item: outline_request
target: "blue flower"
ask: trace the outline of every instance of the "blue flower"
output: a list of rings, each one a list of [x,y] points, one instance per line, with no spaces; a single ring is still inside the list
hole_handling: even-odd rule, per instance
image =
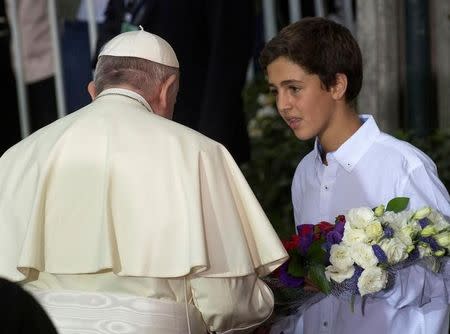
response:
[[[429,226],[430,220],[429,222],[428,218],[422,218],[424,219],[420,219],[418,222],[422,229],[426,227],[428,224]]]
[[[306,235],[300,236],[300,240],[298,248],[301,255],[305,256],[307,253],[310,247],[313,242],[313,234],[308,234],[310,235]]]
[[[436,240],[432,237],[428,236],[429,237],[421,237],[419,240],[423,242],[428,244],[433,252],[434,252],[440,249],[440,247]]]
[[[388,259],[385,253],[381,247],[377,244],[371,245],[375,255],[380,263],[385,263],[389,260]]]
[[[417,260],[418,258],[419,260],[420,254],[420,253],[418,249],[416,248],[414,249],[409,253],[408,260],[413,261]]]
[[[354,265],[355,269],[353,276],[349,279],[348,280],[346,283],[348,291],[355,295],[360,293],[357,285],[358,284],[358,280],[362,273],[364,269],[361,267],[357,265]]]
[[[384,227],[384,237],[387,238],[392,238],[394,234],[394,230],[391,227],[387,226],[388,227]]]
[[[281,282],[282,282],[284,286],[294,288],[300,287],[304,282],[304,278],[300,278],[296,277],[293,276],[288,273],[288,263],[284,263],[279,269],[279,278]]]
[[[345,234],[344,233],[345,227],[345,222],[339,221],[340,222],[336,222],[335,226],[334,231],[340,234],[341,235]]]
[[[331,231],[326,235],[326,241],[331,244],[337,244],[341,242],[343,235],[337,231],[335,230]]]

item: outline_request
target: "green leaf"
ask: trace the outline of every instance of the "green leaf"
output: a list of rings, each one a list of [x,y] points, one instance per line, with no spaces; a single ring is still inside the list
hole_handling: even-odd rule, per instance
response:
[[[311,281],[323,292],[328,295],[331,291],[331,286],[330,282],[326,279],[325,272],[325,266],[322,264],[314,264],[309,267],[308,276]]]
[[[409,202],[409,198],[405,197],[397,197],[389,201],[386,207],[386,211],[392,211],[396,213],[400,212],[406,209],[407,206]]]
[[[323,239],[321,239],[313,242],[309,248],[306,255],[310,262],[313,263],[323,264],[325,261],[326,255],[326,251],[320,246],[324,243]]]
[[[290,258],[288,266],[288,273],[293,276],[296,277],[304,277],[305,275],[305,269],[303,265],[302,265],[300,261],[300,257],[298,253],[292,253],[291,255],[290,253]]]

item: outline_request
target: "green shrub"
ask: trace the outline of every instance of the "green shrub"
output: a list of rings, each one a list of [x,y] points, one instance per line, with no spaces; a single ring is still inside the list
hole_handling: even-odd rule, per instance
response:
[[[251,141],[251,161],[241,166],[243,172],[274,227],[282,239],[294,233],[294,223],[291,199],[291,181],[297,165],[303,156],[313,148],[313,142],[302,142],[297,139],[275,110],[273,97],[267,92],[267,86],[263,78],[259,78],[244,89],[244,100],[248,123],[248,128]]]

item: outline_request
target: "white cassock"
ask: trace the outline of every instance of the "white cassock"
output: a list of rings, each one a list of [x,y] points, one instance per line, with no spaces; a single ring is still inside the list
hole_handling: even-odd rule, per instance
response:
[[[258,277],[267,275],[287,259],[287,253],[235,162],[222,145],[190,129],[152,113],[150,107],[140,95],[124,89],[107,89],[88,106],[53,123],[24,139],[5,153],[0,160],[0,275],[22,283],[39,298],[63,334],[87,326],[90,333],[116,333],[104,322],[119,308],[122,312],[111,320],[126,333],[194,333],[251,328],[269,317],[273,308],[273,296],[270,290]],[[148,312],[147,321],[156,306],[171,315],[161,320],[154,329],[150,323],[132,317]],[[160,306],[161,301],[174,307]],[[140,305],[136,313],[136,303]]]

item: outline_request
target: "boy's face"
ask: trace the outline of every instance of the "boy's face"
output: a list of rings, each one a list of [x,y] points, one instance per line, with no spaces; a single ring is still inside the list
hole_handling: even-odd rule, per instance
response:
[[[300,140],[307,140],[319,136],[319,139],[327,133],[333,118],[336,102],[333,98],[331,92],[323,88],[318,75],[313,74],[309,74],[296,64],[284,57],[279,57],[267,66],[267,71],[269,86],[276,99],[277,108],[279,113]]]

